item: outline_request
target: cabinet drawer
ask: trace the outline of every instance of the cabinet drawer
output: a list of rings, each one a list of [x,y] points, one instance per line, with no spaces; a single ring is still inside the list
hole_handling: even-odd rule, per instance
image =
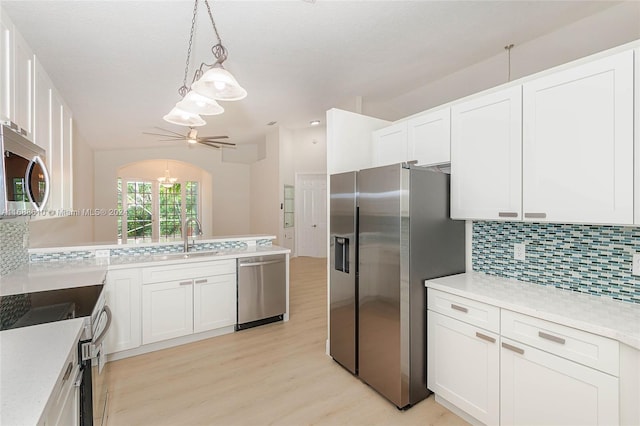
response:
[[[619,376],[619,345],[617,341],[562,325],[503,309],[501,319],[501,329],[504,336],[557,355],[615,376]]]
[[[428,309],[463,321],[478,327],[498,333],[500,332],[500,309],[497,307],[430,288],[428,288],[427,297],[427,301]]]
[[[169,265],[145,268],[142,273],[143,279],[143,284],[172,281],[177,280],[182,280],[215,275],[231,274],[236,272],[236,259],[222,260],[217,261],[193,263],[182,265]]]

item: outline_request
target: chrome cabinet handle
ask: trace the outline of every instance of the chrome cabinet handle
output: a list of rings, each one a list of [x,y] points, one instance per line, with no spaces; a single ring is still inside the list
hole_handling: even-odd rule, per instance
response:
[[[501,346],[504,348],[522,355],[524,354],[524,350],[520,348],[514,346],[504,342],[502,342]]]
[[[526,213],[524,214],[525,218],[539,218],[543,219],[547,217],[547,214],[545,213]]]
[[[207,283],[208,280],[206,279],[199,279],[201,280],[196,280],[195,283],[198,284]]]
[[[184,281],[179,283],[179,285],[184,286],[184,285],[188,285],[192,284],[192,281],[190,280],[188,281]]]
[[[518,213],[514,212],[499,212],[498,215],[500,217],[512,217],[514,218],[518,216]]]
[[[491,343],[495,343],[496,339],[494,338],[478,332],[475,333],[476,337],[477,337],[483,340],[487,341]]]
[[[285,261],[283,260],[274,260],[272,261],[266,261],[250,263],[239,263],[238,267],[249,267],[266,265],[279,263],[283,263]]]
[[[548,340],[561,344],[565,344],[565,339],[560,337],[555,336],[541,331],[539,331],[538,334],[539,337]]]
[[[106,336],[107,331],[110,327],[112,320],[112,313],[108,305],[104,305],[102,312],[97,318],[97,324],[99,322],[103,312],[106,316],[106,323],[104,328],[98,336],[94,338],[92,343],[96,346],[100,345],[103,340]]]
[[[469,312],[468,311],[468,309],[464,307],[458,305],[452,304],[451,305],[451,309],[452,309],[465,313]]]

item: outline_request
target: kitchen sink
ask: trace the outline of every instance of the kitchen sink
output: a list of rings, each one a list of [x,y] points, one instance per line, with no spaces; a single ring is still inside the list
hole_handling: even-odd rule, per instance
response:
[[[160,254],[152,256],[153,260],[161,261],[168,260],[188,259],[200,257],[213,256],[217,255],[222,253],[219,251],[199,251],[195,252],[191,252],[183,253],[185,252],[170,253]]]

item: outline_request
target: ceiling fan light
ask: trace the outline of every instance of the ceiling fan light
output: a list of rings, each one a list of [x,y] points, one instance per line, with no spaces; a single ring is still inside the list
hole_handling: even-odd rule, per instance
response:
[[[162,118],[166,121],[173,124],[184,126],[196,127],[205,125],[206,123],[199,115],[183,110],[177,106],[176,106],[166,115]]]
[[[217,103],[214,99],[204,96],[193,91],[189,91],[182,101],[178,102],[175,106],[185,111],[193,114],[208,115],[216,115],[224,113],[224,108]]]
[[[191,86],[192,91],[206,97],[224,101],[228,101],[241,100],[247,96],[247,91],[241,87],[233,75],[226,70],[220,67],[214,67],[203,74],[202,77]]]

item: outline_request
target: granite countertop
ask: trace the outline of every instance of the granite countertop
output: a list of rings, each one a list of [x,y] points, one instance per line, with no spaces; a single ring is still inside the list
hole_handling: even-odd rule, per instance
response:
[[[0,278],[0,296],[4,296],[41,291],[79,287],[104,283],[106,275],[108,270],[125,269],[135,267],[144,267],[156,265],[182,264],[216,260],[221,260],[272,254],[285,254],[290,253],[289,249],[277,246],[250,246],[243,248],[220,249],[213,251],[197,251],[189,253],[190,257],[185,259],[182,253],[164,253],[127,256],[119,256],[78,260],[42,262],[30,263]]]
[[[85,319],[78,318],[10,330],[0,331],[0,425],[36,425],[41,419],[58,379],[63,375],[67,358],[71,351],[76,349]]]
[[[492,276],[477,272],[469,272],[425,281],[426,287],[435,289],[525,314],[617,340],[640,351],[640,305],[582,293],[568,291],[549,286]]]

